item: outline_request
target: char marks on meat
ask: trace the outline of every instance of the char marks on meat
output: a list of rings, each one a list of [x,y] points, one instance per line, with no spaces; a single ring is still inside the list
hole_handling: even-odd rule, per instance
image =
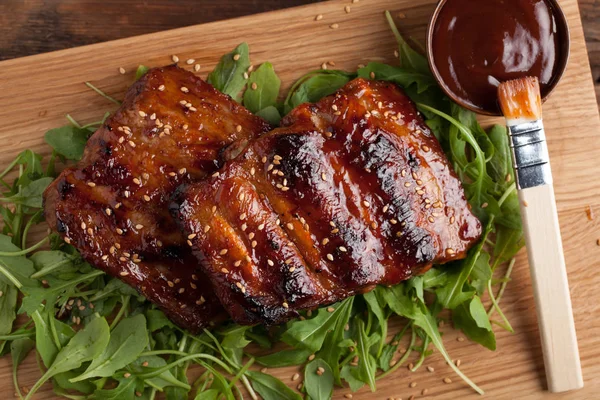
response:
[[[285,118],[281,127],[252,141],[238,157],[226,163],[219,173],[202,181],[182,186],[176,194],[172,212],[192,244],[193,249],[223,306],[236,322],[246,324],[261,323],[279,323],[298,315],[298,311],[338,301],[346,297],[371,290],[376,284],[392,285],[425,271],[432,265],[462,258],[481,235],[481,224],[470,210],[461,185],[437,141],[409,98],[394,84],[356,79],[335,94],[316,103],[300,105]]]
[[[168,204],[173,191],[180,185],[214,172],[235,151],[225,150],[232,142],[242,143],[269,130],[268,124],[193,74],[175,66],[151,70],[130,88],[120,109],[104,123],[89,140],[82,160],[74,167],[66,169],[45,192],[45,216],[52,229],[58,231],[65,240],[74,245],[88,262],[134,287],[148,299],[157,304],[175,323],[194,332],[223,317],[222,309],[189,246],[168,212]]]

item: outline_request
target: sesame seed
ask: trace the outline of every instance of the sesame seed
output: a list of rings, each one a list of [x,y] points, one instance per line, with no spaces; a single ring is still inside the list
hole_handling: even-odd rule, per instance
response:
[[[258,226],[258,230],[261,231],[264,229],[265,225],[266,224],[262,223]]]
[[[248,237],[251,241],[255,236],[255,233],[253,232],[251,232],[248,236]]]
[[[332,234],[336,234],[339,233],[339,229],[337,228],[333,229],[331,232]]]
[[[298,380],[300,376],[299,373],[295,373],[292,377],[291,380],[294,381]]]
[[[97,185],[93,182],[87,182],[87,185],[90,187],[94,187]]]
[[[337,23],[333,23],[335,24],[331,24],[329,27],[332,29],[336,29],[339,28],[339,24]]]
[[[256,82],[253,82],[251,86],[252,91],[253,90],[255,90],[259,87],[258,86]]]
[[[443,382],[447,384],[453,383],[452,382],[452,380],[448,377],[447,377],[443,379]]]
[[[335,311],[335,308],[333,307],[328,307],[327,310],[330,314],[331,313]]]
[[[488,207],[488,203],[487,202],[483,202],[485,203],[481,204],[481,208],[483,209]]]
[[[288,307],[289,309],[289,306],[287,302],[284,302],[283,301],[282,306],[287,309]]]
[[[204,227],[204,233],[207,233],[211,228],[211,227],[207,225],[207,226]]]
[[[171,57],[173,62],[175,63],[179,62],[179,58],[175,55],[171,55],[173,56]]]
[[[142,117],[146,117],[147,114],[143,111],[139,110],[141,111],[138,111],[139,116]]]
[[[183,92],[186,93],[190,92],[189,91],[189,89],[187,87],[183,86],[179,89]]]
[[[139,230],[142,229],[143,229],[144,226],[142,224],[138,224],[134,227]]]
[[[370,203],[369,202],[365,200],[364,202],[363,200],[363,205],[366,207],[370,207]]]
[[[225,268],[221,268],[221,272],[225,274],[229,273],[229,270]]]
[[[352,399],[353,397],[354,396],[350,393],[348,393],[343,396],[348,399]]]
[[[460,367],[461,363],[461,360],[459,359],[457,359],[455,363],[456,366],[459,367]]]
[[[455,254],[455,251],[451,248],[447,248],[446,251],[447,254],[451,255]]]
[[[289,268],[289,271],[290,273],[295,271],[295,266],[294,268],[293,266]]]
[[[409,386],[411,388],[413,388],[417,386],[417,382],[414,382],[414,381],[410,383]]]
[[[317,374],[317,375],[321,376],[325,371],[326,370],[322,367],[318,367],[316,372]]]
[[[345,6],[344,9],[346,13],[350,13],[351,9],[350,6]]]
[[[237,125],[236,128],[236,132],[238,132],[238,133],[242,131],[242,127],[241,125]]]
[[[316,354],[311,354],[308,358],[309,362],[310,361],[314,360],[316,356],[314,355]]]
[[[375,74],[372,70],[372,72],[370,72],[370,77],[371,79],[375,79]]]
[[[129,274],[129,272],[125,271],[121,271],[120,274],[120,276],[128,276]],[[122,256],[121,259],[123,258]],[[123,261],[122,259],[121,261]]]
[[[246,81],[249,77],[248,73],[246,72],[244,72],[243,75],[244,79],[246,79]]]
[[[194,71],[198,72],[201,68],[200,64],[195,64],[194,67]]]
[[[128,140],[128,144],[132,147],[135,148],[136,146],[136,144],[131,140],[129,142]]]
[[[433,216],[429,216],[428,219],[429,222],[432,223],[436,220],[434,218]]]
[[[186,288],[180,288],[178,291],[179,295],[180,294],[184,293],[185,289]]]
[[[453,216],[451,217],[449,222],[452,223],[456,222],[455,221],[455,217]]]
[[[121,74],[125,74],[126,72],[124,68],[123,67],[119,67],[119,71]]]
[[[268,259],[267,262],[268,265],[270,266],[274,266],[274,262],[272,260]]]
[[[194,64],[195,60],[190,58],[191,59],[186,60],[186,64],[190,65]]]
[[[108,259],[108,255],[103,255],[102,258],[102,260],[106,261]]]
[[[464,342],[465,339],[462,337],[458,337],[457,340],[459,342]]]
[[[158,88],[159,91],[164,91],[165,87],[164,83],[163,85],[162,83]]]
[[[197,303],[195,304],[199,305],[203,304],[205,301],[204,297],[201,296],[201,298],[195,302]]]
[[[148,202],[152,199],[147,195],[144,195],[143,197],[146,202]]]
[[[347,251],[347,250],[344,246],[340,246],[339,249],[340,251],[346,253]]]
[[[185,169],[187,168],[182,168],[178,170],[179,174],[185,174],[187,170]]]
[[[421,393],[423,396],[427,395],[428,393],[428,389],[426,388],[424,388]]]
[[[240,54],[236,54],[233,56],[233,60],[238,61],[241,57],[241,55]]]
[[[429,366],[427,366],[427,371],[431,373],[433,373],[435,370],[433,367]]]
[[[319,14],[315,17],[315,21],[319,21],[323,19],[323,15],[321,14]]]
[[[228,253],[228,249],[222,249],[221,251],[220,249],[219,255],[226,255]]]
[[[251,243],[251,247],[254,248],[257,246],[257,242],[256,241],[252,241]]]
[[[525,200],[524,199],[522,203],[524,207],[528,207],[528,202]]]
[[[429,147],[425,145],[423,147],[422,145],[422,150],[426,152],[429,152],[430,151],[430,147]]]
[[[332,254],[327,254],[327,256],[326,256],[328,260],[333,261],[334,259]]]

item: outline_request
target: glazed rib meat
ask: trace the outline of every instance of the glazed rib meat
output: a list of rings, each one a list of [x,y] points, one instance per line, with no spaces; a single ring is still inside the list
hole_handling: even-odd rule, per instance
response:
[[[462,258],[481,235],[481,224],[470,210],[461,185],[437,141],[409,98],[394,84],[356,79],[336,93],[314,104],[302,104],[286,117],[281,127],[252,141],[241,155],[225,164],[217,175],[181,188],[176,195],[172,210],[227,312],[239,323],[279,323],[298,315],[298,311],[338,301],[348,296],[370,290],[378,284],[392,285],[425,271],[432,265]]]
[[[194,331],[222,318],[223,310],[200,266],[169,213],[168,206],[173,191],[180,185],[214,172],[226,158],[235,154],[237,150],[231,143],[242,143],[269,130],[268,124],[193,74],[175,66],[151,70],[130,88],[120,109],[104,123],[89,140],[83,158],[75,167],[66,169],[45,192],[45,216],[52,229],[77,248],[88,262],[134,287],[148,299],[158,305],[168,317],[182,327]]]

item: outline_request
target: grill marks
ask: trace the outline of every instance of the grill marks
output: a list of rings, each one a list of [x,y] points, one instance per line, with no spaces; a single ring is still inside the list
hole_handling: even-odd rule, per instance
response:
[[[428,268],[435,262],[441,263],[463,257],[481,234],[481,225],[469,210],[460,183],[450,168],[441,149],[407,97],[394,85],[357,79],[337,93],[316,103],[299,106],[285,119],[282,127],[253,141],[239,157],[227,163],[217,177],[191,185],[180,193],[173,208],[174,214],[186,233],[194,233],[204,224],[212,227],[193,246],[227,311],[238,323],[281,322],[295,315],[296,311],[334,302],[356,293],[369,290],[376,284],[394,284]],[[224,256],[228,266],[246,255],[233,278],[224,283],[220,267],[232,274],[229,266],[221,267]],[[217,218],[205,213],[215,203],[217,215],[225,215],[229,230],[219,230]],[[226,254],[216,253],[218,248]]]
[[[159,305],[174,322],[193,332],[222,317],[222,308],[189,245],[188,239],[181,234],[169,212],[168,206],[172,193],[178,186],[214,172],[231,153],[222,149],[235,141],[242,143],[269,130],[269,125],[191,73],[172,66],[150,71],[130,88],[121,107],[89,140],[83,159],[77,166],[65,170],[45,192],[45,213],[49,225],[80,250],[85,259],[95,266],[135,287],[147,298]],[[181,92],[180,87],[186,87],[188,92]]]

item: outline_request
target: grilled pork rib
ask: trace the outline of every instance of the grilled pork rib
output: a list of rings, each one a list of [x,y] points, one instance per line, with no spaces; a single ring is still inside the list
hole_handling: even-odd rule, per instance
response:
[[[167,316],[183,328],[196,331],[221,317],[222,309],[197,261],[168,211],[170,196],[177,186],[214,172],[228,156],[227,146],[235,141],[243,142],[269,130],[269,125],[193,74],[175,66],[151,70],[130,88],[120,109],[90,138],[82,160],[75,167],[66,169],[45,192],[45,215],[50,226],[76,247],[88,262],[134,287],[163,310]]]
[[[252,141],[243,153],[210,178],[182,187],[177,193],[172,210],[225,309],[238,324],[279,323],[298,315],[297,311],[335,302],[352,295],[370,290],[377,284],[392,285],[427,270],[433,263],[442,263],[461,258],[481,235],[481,225],[469,208],[461,185],[437,141],[408,97],[394,84],[356,79],[336,93],[314,104],[304,104],[292,111],[281,127]]]

